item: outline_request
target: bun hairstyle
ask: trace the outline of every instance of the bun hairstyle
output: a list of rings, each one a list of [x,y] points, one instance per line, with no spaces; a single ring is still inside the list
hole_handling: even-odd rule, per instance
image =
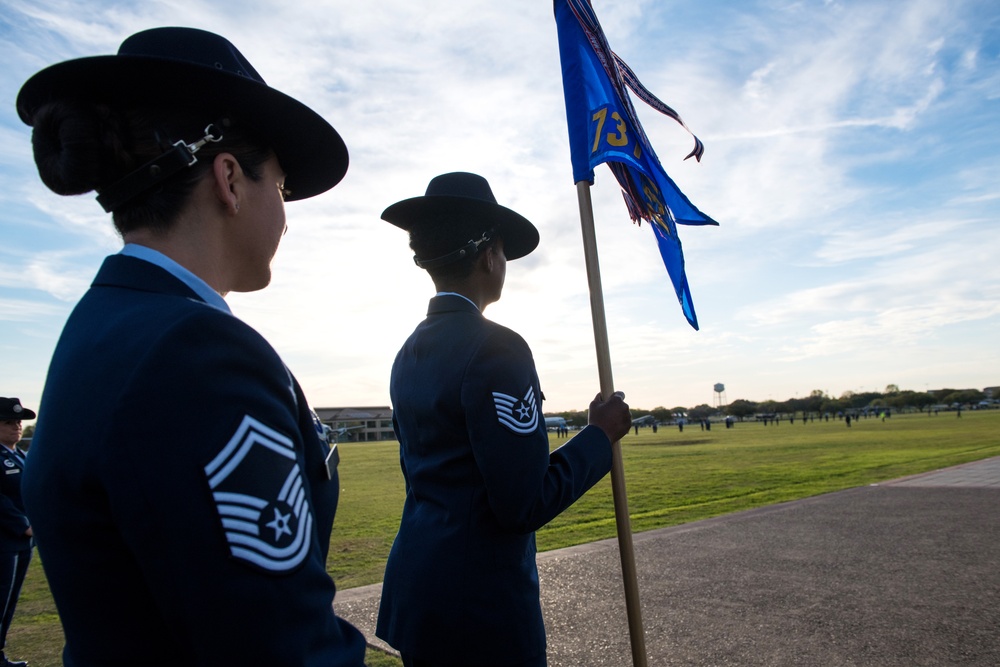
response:
[[[161,155],[177,141],[192,142],[205,134],[205,127],[211,122],[203,112],[182,109],[146,108],[117,109],[107,105],[80,101],[59,101],[40,106],[33,119],[32,147],[40,178],[48,188],[59,195],[76,195],[105,189],[153,159]],[[189,195],[220,152],[228,152],[234,155],[249,178],[257,181],[261,176],[261,166],[272,152],[229,119],[224,119],[223,139],[217,143],[209,142],[199,149],[197,162],[156,186],[115,207],[113,213],[114,226],[123,234],[142,227],[165,232],[180,212]]]
[[[47,105],[37,112],[32,138],[32,145],[36,164],[43,183],[56,194],[65,195],[83,194],[100,188],[103,183],[109,182],[117,171],[109,159],[120,146],[114,146],[120,133],[116,120],[106,107],[73,103],[56,103]]]

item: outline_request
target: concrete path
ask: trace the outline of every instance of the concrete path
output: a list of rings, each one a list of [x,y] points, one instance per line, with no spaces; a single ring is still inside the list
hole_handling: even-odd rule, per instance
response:
[[[634,535],[634,541],[649,667],[665,665],[838,667],[1000,665],[1000,456],[953,468]],[[632,667],[617,541],[609,540],[538,554],[550,667]],[[338,592],[336,611],[359,627],[373,645],[388,648],[374,636],[380,584]]]

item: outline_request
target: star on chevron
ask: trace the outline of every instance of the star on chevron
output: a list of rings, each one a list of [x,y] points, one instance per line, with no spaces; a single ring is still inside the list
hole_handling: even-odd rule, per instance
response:
[[[270,522],[266,524],[266,527],[271,528],[275,531],[274,539],[276,543],[283,534],[293,535],[289,527],[289,521],[292,513],[283,514],[276,508],[274,508],[274,519]]]

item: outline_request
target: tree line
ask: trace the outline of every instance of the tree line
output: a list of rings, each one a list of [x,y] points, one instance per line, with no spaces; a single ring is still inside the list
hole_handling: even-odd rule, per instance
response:
[[[790,398],[784,401],[737,399],[723,406],[698,405],[693,407],[677,406],[672,408],[662,407],[647,409],[631,408],[633,420],[650,414],[659,422],[668,423],[680,417],[690,420],[698,421],[718,416],[730,416],[740,420],[762,414],[795,416],[799,414],[803,416],[868,411],[916,411],[921,412],[943,406],[947,409],[972,407],[987,399],[987,395],[981,390],[948,388],[923,392],[899,389],[897,385],[889,384],[883,392],[862,392],[846,391],[837,399],[822,390],[814,390],[805,398]],[[560,416],[576,426],[587,424],[587,410],[550,413],[546,416]]]

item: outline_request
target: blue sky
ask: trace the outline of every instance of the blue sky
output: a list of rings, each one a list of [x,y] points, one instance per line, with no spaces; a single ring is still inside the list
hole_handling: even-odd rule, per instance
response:
[[[691,201],[722,226],[680,228],[700,331],[691,330],[680,312],[648,227],[632,225],[611,172],[599,166],[593,193],[614,382],[634,408],[714,403],[713,384],[725,383],[727,399],[782,400],[820,389],[836,396],[848,390],[979,388],[1000,384],[1000,239],[1000,9],[994,0],[618,2],[593,0],[610,43],[650,90],[676,109],[707,147],[703,162],[685,161],[691,138],[673,122],[636,102],[641,120],[665,169]],[[405,234],[378,218],[387,204],[422,193],[431,176],[460,169],[486,175],[499,201],[536,223],[542,242],[533,254],[509,264],[505,295],[485,315],[520,332],[533,348],[548,411],[584,408],[599,388],[576,194],[572,180],[555,29],[550,2],[531,0],[245,2],[239,8],[191,0],[137,2],[4,0],[0,5],[0,41],[5,65],[0,74],[0,231],[0,392],[37,409],[50,356],[69,311],[105,257],[121,248],[109,219],[91,196],[58,198],[40,184],[31,158],[30,131],[15,115],[14,99],[21,84],[37,70],[60,59],[114,53],[124,36],[162,24],[212,29],[232,40],[270,84],[312,106],[339,130],[351,151],[351,167],[344,182],[325,195],[288,205],[289,230],[275,259],[273,284],[261,292],[229,296],[234,312],[264,334],[294,371],[314,406],[387,405],[389,371],[395,351],[424,314],[433,284],[411,261]]]

